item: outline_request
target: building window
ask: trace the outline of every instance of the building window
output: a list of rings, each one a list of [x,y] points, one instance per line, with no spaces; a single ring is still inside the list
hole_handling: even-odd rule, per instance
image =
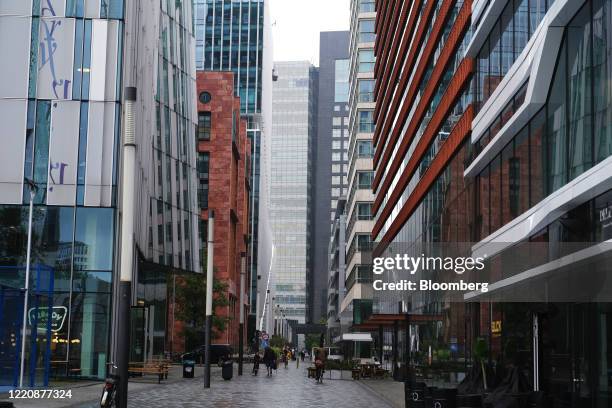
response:
[[[359,133],[373,133],[374,131],[373,114],[373,110],[363,110],[359,112]]]
[[[372,183],[374,176],[374,172],[372,171],[358,171],[357,174],[357,185],[358,189],[371,189]]]
[[[364,50],[360,50],[358,54],[358,63],[359,61],[358,70],[359,73],[368,73],[374,71],[374,66],[375,60],[374,51],[371,49],[366,49]]]
[[[357,203],[357,207],[356,209],[357,215],[357,219],[360,220],[372,220],[372,203]]]
[[[360,140],[358,141],[357,142],[357,154],[359,158],[372,158],[373,156],[373,152],[372,141],[370,140]]]
[[[374,102],[374,80],[359,80],[358,91],[358,102],[363,102],[367,103],[370,102]]]
[[[373,43],[375,40],[374,19],[370,19],[368,20],[361,20],[359,23],[359,43]]]
[[[199,94],[199,100],[202,104],[206,104],[210,102],[211,100],[211,94],[208,92],[204,91]]]
[[[334,101],[337,103],[344,103],[348,102],[349,94],[349,59],[340,59],[335,61],[335,88],[334,92],[335,94]]]
[[[199,207],[203,209],[208,209],[209,185],[209,179],[210,157],[209,153],[199,153],[198,158],[198,174],[199,180],[198,197]]]
[[[375,12],[375,0],[360,0],[359,5],[359,13]]]
[[[338,117],[333,117],[332,122],[333,126],[341,126],[342,124],[342,117]]]
[[[211,130],[211,112],[207,111],[202,111],[198,113],[198,124],[197,128],[198,140],[210,140]]]

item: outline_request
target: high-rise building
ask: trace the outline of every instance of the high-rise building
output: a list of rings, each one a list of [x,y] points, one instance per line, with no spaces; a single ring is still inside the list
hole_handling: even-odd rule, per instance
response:
[[[307,316],[307,296],[310,283],[311,245],[311,197],[313,141],[316,129],[316,112],[317,70],[307,61],[275,62],[278,78],[273,87],[273,117],[271,147],[270,211],[274,248],[271,272],[271,302],[269,312],[273,318],[277,310],[289,320],[295,320],[299,323],[305,323]]]
[[[194,0],[194,23],[196,34],[196,70],[232,71],[234,75],[234,89],[241,102],[241,113],[247,117],[247,133],[251,141],[252,166],[250,170],[251,184],[250,246],[248,263],[251,278],[249,330],[251,334],[255,328],[255,313],[261,313],[263,306],[257,299],[262,287],[258,287],[258,282],[266,282],[271,254],[271,245],[267,211],[266,205],[261,206],[262,200],[267,203],[268,197],[263,197],[261,192],[269,191],[266,185],[269,178],[267,172],[269,168],[266,156],[269,149],[266,145],[271,125],[271,99],[273,70],[271,26],[269,14],[269,2],[264,0],[244,0],[240,1],[220,0]]]
[[[309,298],[311,314],[309,320],[317,324],[321,318],[326,318],[327,307],[328,255],[331,228],[334,222],[337,203],[340,197],[347,195],[348,147],[348,82],[349,67],[348,52],[349,33],[346,31],[320,32],[319,75],[319,85],[317,115],[317,132],[314,141],[314,156],[316,165],[313,169],[313,230],[311,247],[313,251],[312,274],[312,283]]]
[[[327,295],[327,312],[326,319],[328,328],[327,333],[328,337],[333,344],[343,331],[348,331],[348,319],[342,317],[340,311],[340,307],[346,293],[345,287],[346,259],[346,217],[345,208],[346,200],[341,197],[338,201],[335,218],[332,229],[329,247],[329,268]]]
[[[0,50],[7,59],[0,65],[0,75],[11,79],[0,84],[0,116],[3,121],[0,187],[0,228],[4,241],[0,246],[0,262],[5,273],[0,274],[0,285],[8,291],[23,287],[30,190],[24,178],[38,187],[34,200],[32,243],[32,295],[39,295],[39,302],[30,303],[26,348],[26,384],[39,385],[40,373],[53,367],[55,373],[89,378],[105,378],[107,362],[112,360],[114,338],[111,334],[111,321],[116,321],[116,299],[111,299],[112,288],[117,285],[118,261],[121,256],[136,258],[132,302],[149,315],[148,337],[136,358],[161,354],[166,350],[166,274],[173,270],[200,271],[195,163],[195,74],[190,2],[135,3],[121,1],[46,0],[42,1],[5,0],[0,3]],[[121,186],[119,176],[121,158],[122,96],[124,86],[137,87],[135,110],[137,153],[136,187],[135,254],[120,254],[118,249]],[[18,356],[15,338],[19,336],[22,315],[0,316],[2,331],[2,355]],[[0,310],[23,307],[21,292],[3,298]],[[44,344],[48,347],[47,357],[29,361],[34,352],[44,354]],[[154,267],[159,279],[151,278]],[[15,371],[10,370],[10,384]]]
[[[374,197],[372,191],[373,167],[372,158],[373,154],[372,139],[374,128],[373,116],[374,112],[374,23],[376,16],[373,0],[352,0],[351,3],[350,48],[349,138],[348,190],[346,208],[346,268],[344,286],[346,292],[340,307],[340,315],[349,321],[358,324],[371,313],[372,307],[371,271],[366,260],[372,248],[370,237],[373,225],[371,208]]]
[[[480,279],[488,284],[488,291],[461,291],[458,298],[445,291],[419,291],[415,293],[375,292],[374,315],[360,327],[372,327],[386,313],[393,321],[411,319],[409,353],[394,352],[395,366],[421,362],[420,344],[448,344],[448,366],[473,357],[472,350],[486,349],[490,361],[500,362],[495,369],[510,362],[522,371],[526,384],[556,406],[609,406],[611,385],[604,375],[611,363],[606,351],[611,347],[609,272],[610,207],[612,202],[612,117],[610,21],[612,2],[608,0],[567,1],[485,0],[456,2],[405,2],[400,9],[384,3],[377,11],[375,146],[375,255],[389,256],[409,247],[440,252],[450,244],[467,256],[486,258]],[[399,270],[392,271],[398,279],[406,277]],[[407,338],[395,330],[394,339]],[[434,379],[442,373],[431,372]]]

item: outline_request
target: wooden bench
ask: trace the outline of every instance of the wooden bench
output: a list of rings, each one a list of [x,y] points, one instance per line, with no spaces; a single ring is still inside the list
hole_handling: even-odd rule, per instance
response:
[[[158,375],[158,385],[163,380],[168,378],[168,373],[169,369],[167,364],[161,363],[130,363],[128,371],[129,371],[129,375],[136,374],[146,375],[147,374]]]

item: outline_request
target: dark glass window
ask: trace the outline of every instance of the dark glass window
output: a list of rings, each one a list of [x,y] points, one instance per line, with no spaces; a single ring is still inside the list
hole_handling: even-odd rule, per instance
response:
[[[197,128],[198,140],[210,140],[211,132],[211,112],[206,111],[198,112],[198,124]]]
[[[199,182],[198,195],[199,207],[203,209],[208,209],[209,183],[209,175],[210,157],[209,153],[199,153],[198,158],[198,172]]]

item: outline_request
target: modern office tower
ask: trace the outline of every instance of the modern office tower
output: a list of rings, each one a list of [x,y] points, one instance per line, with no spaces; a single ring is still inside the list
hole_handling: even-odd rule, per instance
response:
[[[317,132],[314,141],[314,155],[316,166],[313,167],[313,225],[312,244],[313,256],[312,271],[313,283],[309,294],[311,315],[309,320],[315,323],[326,317],[327,309],[328,254],[331,228],[334,223],[338,198],[347,195],[348,147],[348,51],[349,33],[346,31],[320,32],[319,77]]]
[[[198,145],[199,205],[202,219],[207,221],[210,211],[215,212],[214,237],[215,246],[214,261],[214,279],[227,285],[225,294],[229,307],[218,307],[214,315],[227,319],[225,330],[214,334],[213,343],[229,344],[237,351],[239,343],[239,327],[241,306],[248,314],[248,273],[245,279],[246,287],[241,287],[241,262],[242,254],[246,255],[248,244],[249,189],[250,141],[246,135],[246,118],[240,116],[240,101],[234,91],[234,73],[228,72],[199,71],[197,75],[198,109]],[[207,229],[200,227],[202,250],[205,251]],[[240,292],[246,294],[243,298],[247,304],[240,305]]]
[[[327,310],[326,320],[327,322],[327,334],[329,339],[334,343],[336,338],[342,334],[343,330],[346,332],[348,328],[347,319],[341,319],[340,308],[345,294],[345,278],[346,266],[345,262],[346,252],[346,241],[345,237],[346,229],[345,198],[339,198],[332,230],[329,248],[329,263]]]
[[[371,249],[371,234],[373,225],[371,208],[374,197],[372,191],[373,168],[372,159],[373,154],[372,139],[374,128],[373,116],[374,112],[374,44],[375,40],[374,25],[376,14],[373,0],[351,0],[350,51],[349,135],[348,193],[345,210],[346,216],[346,244],[347,242],[345,285],[346,294],[340,307],[340,314],[357,325],[372,312],[372,276],[366,260],[369,256]]]
[[[311,212],[312,154],[316,125],[316,107],[317,73],[316,68],[307,61],[275,62],[278,78],[273,87],[273,116],[271,146],[270,221],[273,236],[274,250],[271,271],[271,289],[272,302],[269,309],[272,317],[278,309],[288,320],[295,320],[299,323],[305,323],[307,316],[307,296],[310,283],[311,241]]]
[[[266,282],[271,254],[271,246],[267,210],[260,201],[269,199],[260,193],[269,190],[264,185],[270,177],[267,173],[269,166],[265,160],[266,151],[265,144],[271,127],[271,100],[273,67],[272,62],[272,47],[271,26],[269,14],[269,2],[262,0],[244,0],[240,1],[220,0],[194,0],[194,22],[196,34],[196,69],[210,71],[234,71],[234,88],[241,101],[241,113],[247,116],[248,124],[247,133],[252,142],[251,195],[250,236],[249,267],[251,280],[249,333],[254,331],[256,311],[262,312],[263,304],[257,301],[259,288],[257,283]],[[260,212],[264,221],[260,226]],[[259,247],[260,241],[262,245],[261,251]]]
[[[485,268],[480,278],[489,284],[489,291],[461,292],[460,298],[449,301],[450,293],[428,291],[410,295],[384,294],[374,297],[379,313],[394,314],[404,321],[409,311],[411,344],[448,344],[449,362],[472,358],[470,350],[486,348],[490,361],[513,362],[524,374],[527,385],[557,406],[605,406],[610,404],[610,382],[605,380],[610,361],[607,351],[611,347],[609,272],[610,211],[612,200],[612,117],[610,20],[612,4],[609,0],[566,1],[482,0],[457,2],[405,2],[401,9],[383,5],[378,11],[376,54],[375,200],[375,254],[395,253],[408,246],[441,250],[447,244],[467,243],[465,254],[473,257],[486,256]],[[373,327],[376,314],[363,325]],[[398,355],[397,362],[403,365],[407,359]],[[413,355],[412,365],[423,363]]]
[[[170,270],[199,271],[198,220],[195,180],[195,86],[190,2],[135,3],[122,1],[6,0],[0,3],[0,49],[5,58],[0,68],[4,80],[0,86],[1,148],[0,201],[1,205],[0,284],[5,292],[0,309],[11,314],[0,316],[2,355],[12,357],[9,371],[2,369],[1,381],[12,385],[20,350],[15,346],[21,329],[23,301],[19,288],[24,287],[30,192],[26,179],[38,187],[34,199],[29,309],[28,314],[25,385],[36,385],[51,368],[59,375],[104,379],[107,362],[112,361],[111,321],[117,321],[111,292],[117,281],[120,256],[135,257],[133,303],[148,313],[149,327],[138,327],[149,336],[136,359],[166,351],[166,275]],[[137,87],[135,110],[137,154],[136,185],[135,254],[118,253],[121,184],[120,179],[122,112],[122,94],[125,86]]]

